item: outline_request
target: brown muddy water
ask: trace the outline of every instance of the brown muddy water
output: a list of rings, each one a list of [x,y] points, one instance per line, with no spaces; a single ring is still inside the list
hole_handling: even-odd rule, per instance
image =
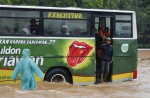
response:
[[[0,85],[0,98],[150,98],[150,64],[148,60],[146,64],[145,61],[146,60],[139,60],[138,65],[138,78],[134,80],[130,81],[123,82],[117,83],[104,83],[96,85],[80,86],[75,85],[71,85],[67,83],[55,83],[41,82],[37,82],[38,86],[37,90],[31,91],[21,91],[20,88],[20,84],[18,83],[19,84]],[[142,52],[144,53],[139,52],[138,58],[142,58],[146,57],[144,55],[150,54],[150,50],[149,52]]]

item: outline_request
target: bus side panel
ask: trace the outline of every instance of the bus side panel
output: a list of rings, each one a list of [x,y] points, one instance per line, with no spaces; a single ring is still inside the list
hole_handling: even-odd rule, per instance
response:
[[[134,78],[137,72],[137,40],[135,39],[122,39],[124,40],[118,39],[113,39],[113,61],[112,78],[112,82],[119,81],[129,80]]]
[[[65,67],[69,69],[73,77],[73,82],[79,83],[82,82],[82,83],[87,82],[94,82],[95,60],[94,56],[95,48],[95,42],[94,38],[75,38],[63,38],[42,38],[38,37],[40,38],[1,38],[0,51],[1,56],[0,59],[0,83],[8,81],[12,81],[10,77],[14,68],[19,60],[22,56],[22,50],[26,48],[30,49],[31,55],[31,57],[41,69],[44,73],[46,73],[50,67]],[[3,72],[5,71],[6,73]]]

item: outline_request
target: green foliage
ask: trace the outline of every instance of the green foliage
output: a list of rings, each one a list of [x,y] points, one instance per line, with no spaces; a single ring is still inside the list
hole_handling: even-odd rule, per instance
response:
[[[136,10],[140,12],[139,16],[138,19],[139,17],[138,24],[139,22],[138,26],[143,30],[139,31],[141,33],[148,33],[146,34],[150,33],[150,27],[149,29],[150,25],[150,1],[148,0],[140,0],[139,4],[138,7],[139,5],[139,10]],[[143,28],[142,29],[139,25],[142,25]],[[143,24],[140,24],[141,23]]]
[[[12,2],[12,4],[19,5],[38,5],[39,3],[39,1],[37,0],[11,0]]]
[[[76,2],[75,4],[74,0],[40,0],[40,4],[39,5],[53,7],[75,7],[76,6]],[[41,5],[41,3],[42,3],[42,4]]]
[[[86,8],[102,8],[103,0],[74,0],[77,5],[77,7]]]
[[[102,0],[103,2],[103,8],[108,9],[118,9],[118,7],[120,0]]]
[[[11,4],[11,0],[0,0],[0,4]]]

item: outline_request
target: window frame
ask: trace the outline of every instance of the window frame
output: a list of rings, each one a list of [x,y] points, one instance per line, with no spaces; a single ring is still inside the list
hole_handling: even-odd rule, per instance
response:
[[[79,20],[87,21],[89,24],[86,25],[89,25],[89,30],[87,27],[87,31],[89,31],[87,35],[80,36],[68,35],[47,35],[49,36],[56,37],[54,36],[59,37],[89,37],[90,36],[90,19],[70,19],[64,18],[66,19],[53,18],[43,18],[43,28],[44,28],[44,21],[45,19],[58,20],[68,20],[66,21],[71,20],[76,20],[81,21]],[[42,34],[44,35],[42,36],[48,36],[46,35]],[[43,33],[45,33],[44,31]],[[43,29],[43,30],[44,30],[44,29]]]
[[[37,20],[37,19],[40,20],[36,22],[40,22],[39,23],[39,32],[42,31],[42,28],[40,28],[41,27],[43,27],[41,25],[43,24],[39,21],[41,21],[41,10],[29,9],[18,9],[16,8],[12,9],[4,8],[0,10],[4,10],[8,11],[6,10],[11,11],[24,11],[22,12],[27,11],[35,11],[39,12],[39,17],[19,17],[5,16],[0,16],[0,18],[11,19],[33,19],[33,18]],[[43,35],[42,34],[41,32],[41,35],[30,35],[31,36],[27,35],[21,35],[17,34],[19,35],[15,34],[9,34],[11,35],[7,34],[9,35],[5,34],[1,35],[0,36],[19,36],[30,37],[34,37],[35,36],[35,37]]]
[[[116,13],[116,14],[115,17],[116,17],[116,15],[129,15],[131,16],[131,20],[116,20],[116,18],[115,18],[114,23],[114,32],[116,32],[116,24],[119,23],[131,23],[131,37],[119,37],[121,36],[118,37],[114,36],[114,35],[113,33],[113,38],[133,38],[133,21],[132,16],[133,18],[132,14],[128,13],[127,14],[125,13]]]

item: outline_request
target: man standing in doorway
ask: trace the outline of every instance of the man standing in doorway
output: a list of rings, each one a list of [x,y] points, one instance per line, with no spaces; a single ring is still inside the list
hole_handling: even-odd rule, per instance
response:
[[[100,71],[101,75],[101,79],[100,82],[103,83],[101,82],[106,81],[108,75],[110,70],[110,64],[112,61],[112,48],[113,48],[111,44],[110,46],[111,40],[108,36],[105,40],[105,44],[102,44],[100,47],[101,51],[102,49],[101,63],[101,69],[100,67],[101,73]]]

